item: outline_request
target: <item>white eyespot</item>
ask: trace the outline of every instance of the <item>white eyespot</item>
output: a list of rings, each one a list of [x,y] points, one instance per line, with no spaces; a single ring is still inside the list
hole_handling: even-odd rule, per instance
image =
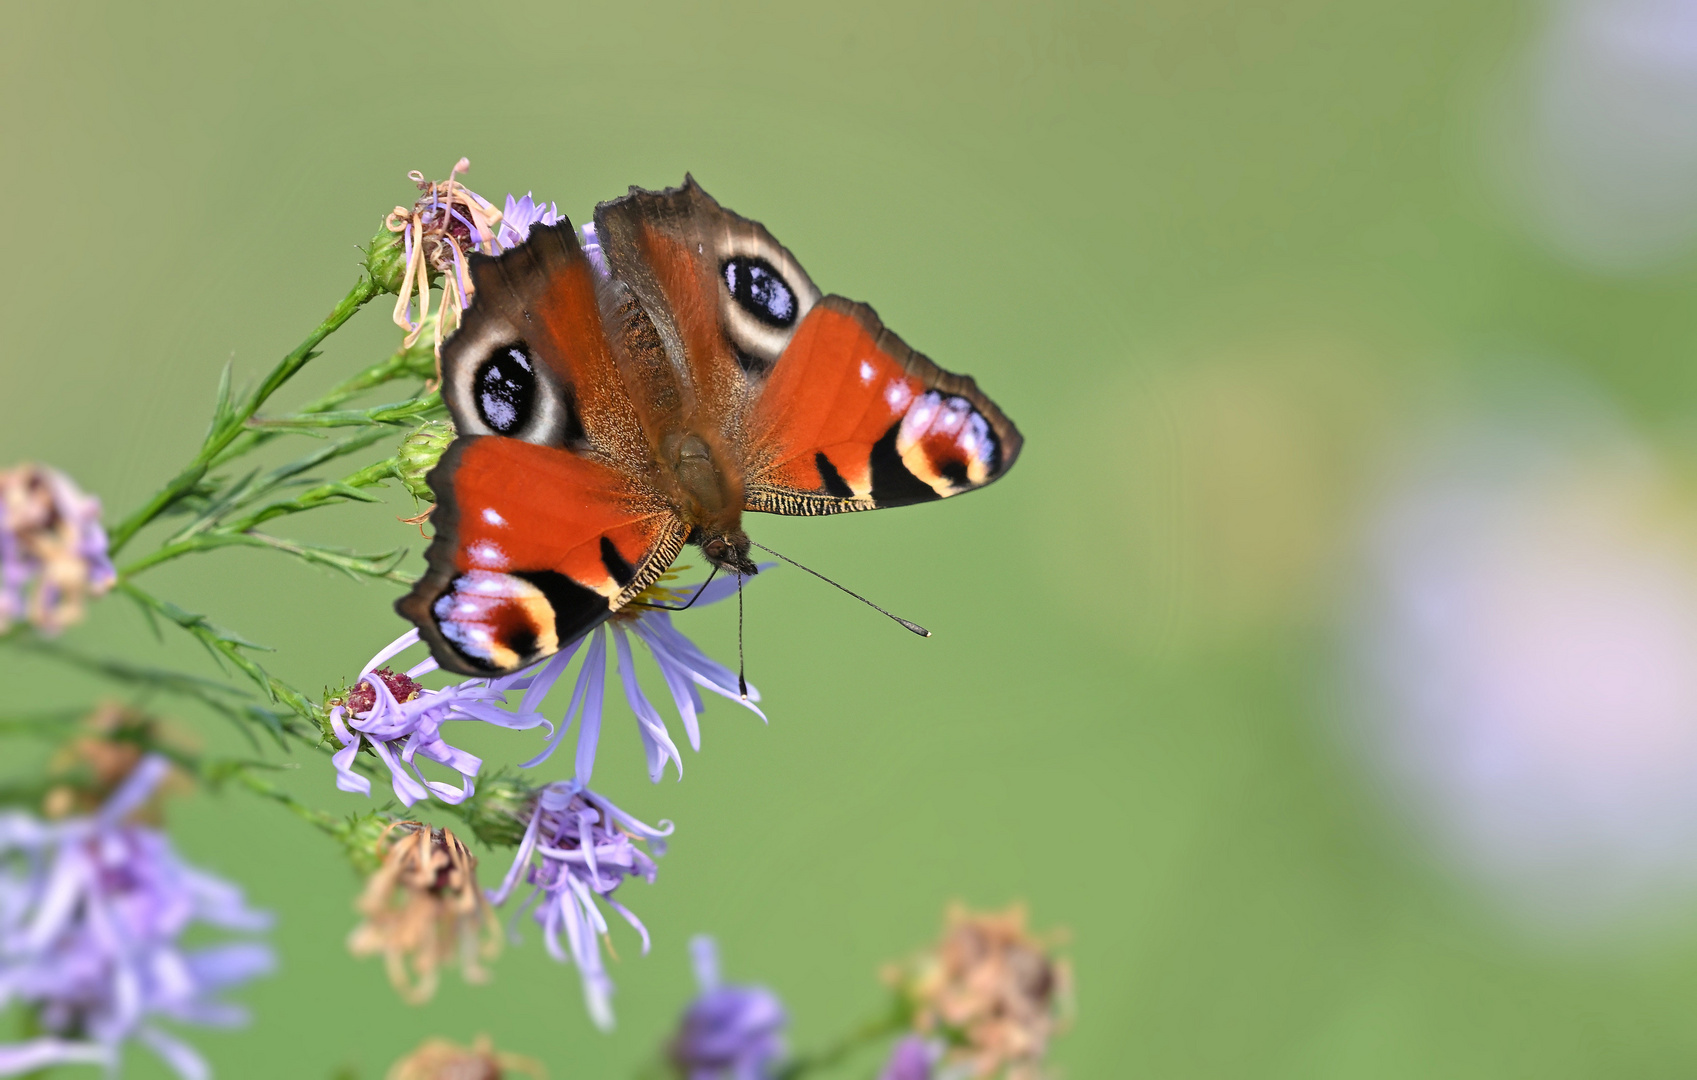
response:
[[[884,397],[891,412],[898,414],[905,410],[912,399],[912,392],[905,380],[892,380],[885,390]]]
[[[484,521],[489,524],[496,527],[506,527],[508,523],[493,507],[483,509],[482,516]]]
[[[875,375],[875,370],[872,364],[868,361],[863,360],[859,366],[859,373],[860,379],[863,385],[870,385]]]

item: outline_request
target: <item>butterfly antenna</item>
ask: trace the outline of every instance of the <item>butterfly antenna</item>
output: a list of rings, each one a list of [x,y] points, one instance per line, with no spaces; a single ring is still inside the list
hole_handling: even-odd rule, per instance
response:
[[[931,637],[930,631],[916,623],[896,615],[820,573],[762,544],[751,542],[752,545],[820,579],[878,611],[910,631],[922,637]]]
[[[738,603],[738,641],[739,663],[739,691],[742,699],[746,701],[748,697],[748,690],[745,675],[745,666],[743,640],[743,595],[742,590],[743,576],[738,572],[738,585],[737,589]]]
[[[714,565],[708,579],[697,589],[688,602],[682,605],[671,605],[649,602],[640,606],[670,611],[684,611],[691,607],[700,597],[717,574],[719,567]]]

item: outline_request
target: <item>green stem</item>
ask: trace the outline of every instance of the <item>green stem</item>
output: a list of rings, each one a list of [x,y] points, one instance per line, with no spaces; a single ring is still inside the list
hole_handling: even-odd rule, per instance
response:
[[[435,360],[433,348],[422,335],[420,342],[409,348],[404,346],[389,357],[339,384],[324,395],[301,410],[302,414],[320,414],[329,412],[345,402],[372,388],[405,377],[430,378],[434,373]],[[231,445],[214,464],[221,464],[274,438],[283,432],[263,430],[249,430]]]
[[[389,479],[398,478],[399,460],[391,457],[361,469],[342,480],[318,485],[291,499],[272,503],[208,532],[195,534],[183,540],[165,546],[120,568],[120,579],[126,581],[144,570],[192,552],[239,544],[276,546],[272,539],[247,536],[250,530],[271,519],[316,508],[336,501],[349,500],[370,502],[376,500],[361,493],[362,489],[378,485]]]
[[[794,1058],[777,1073],[777,1080],[795,1080],[810,1073],[834,1067],[858,1050],[869,1044],[906,1030],[912,1022],[911,1010],[898,998],[892,1007],[883,1015],[864,1022],[855,1029],[819,1051]]]
[[[194,489],[221,454],[246,430],[246,423],[272,394],[314,357],[316,347],[344,324],[367,302],[380,293],[380,288],[369,275],[364,275],[316,329],[278,364],[258,387],[237,407],[226,414],[221,412],[192,462],[144,505],[111,530],[109,549],[115,555],[141,529]]]

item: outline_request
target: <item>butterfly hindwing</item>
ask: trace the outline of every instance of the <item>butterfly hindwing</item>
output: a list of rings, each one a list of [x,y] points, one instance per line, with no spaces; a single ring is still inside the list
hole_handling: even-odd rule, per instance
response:
[[[459,435],[428,479],[437,499],[428,573],[396,607],[419,627],[440,665],[463,674],[514,671],[552,653],[605,619],[660,574],[682,546],[687,531],[647,480],[651,468],[636,417],[603,328],[600,288],[569,224],[533,229],[531,241],[494,259],[476,258],[471,268],[476,298],[443,351],[444,394]]]
[[[568,450],[499,437],[472,437],[456,440],[429,479],[440,501],[432,519],[438,534],[429,551],[430,572],[397,606],[419,626],[440,664],[473,675],[514,670],[547,656],[600,623],[664,571],[684,543],[684,532],[667,506],[644,497],[619,470]]]

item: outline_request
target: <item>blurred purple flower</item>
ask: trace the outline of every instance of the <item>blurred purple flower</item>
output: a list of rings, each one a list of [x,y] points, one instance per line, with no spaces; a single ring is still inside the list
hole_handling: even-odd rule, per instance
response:
[[[1509,109],[1487,145],[1505,158],[1503,172],[1515,210],[1532,215],[1541,238],[1565,255],[1598,272],[1629,274],[1658,269],[1688,253],[1697,237],[1697,126],[1690,121],[1697,104],[1697,5],[1687,0],[1565,0],[1541,6],[1542,27],[1528,47],[1515,78],[1504,81]]]
[[[545,204],[534,201],[530,192],[523,199],[517,200],[509,193],[506,198],[505,206],[495,240],[495,253],[499,253],[519,245],[527,240],[531,229],[535,224],[552,225],[560,218],[554,203]]]
[[[1416,469],[1393,485],[1368,538],[1369,577],[1359,632],[1352,635],[1380,757],[1408,794],[1413,808],[1461,863],[1546,929],[1572,930],[1603,923],[1697,881],[1697,639],[1697,509],[1668,478],[1651,453],[1610,425],[1558,415],[1436,435]]]
[[[659,668],[693,749],[700,751],[698,714],[705,708],[698,686],[740,704],[765,720],[765,714],[753,703],[761,700],[758,690],[750,684],[747,698],[741,697],[736,674],[708,657],[672,624],[670,612],[648,604],[659,603],[674,606],[711,604],[735,594],[739,585],[735,577],[677,590],[657,583],[610,620],[623,692],[637,720],[647,758],[651,780],[658,781],[669,758],[681,776],[681,756],[663,720],[639,684],[629,637],[632,633],[646,645]],[[582,785],[591,779],[601,726],[607,650],[605,625],[561,651],[537,677],[538,685],[551,686],[584,639],[590,643],[562,724],[552,734],[543,752],[524,764],[528,768],[541,764],[553,754],[576,716],[579,720],[575,779]]]
[[[267,945],[240,941],[185,951],[178,940],[195,921],[232,930],[257,931],[267,928],[270,916],[247,907],[239,888],[182,863],[162,833],[123,820],[145,802],[169,769],[165,759],[148,755],[96,815],[47,823],[17,811],[0,816],[0,1009],[16,1003],[33,1012],[44,1035],[24,1042],[0,1046],[0,1077],[62,1064],[95,1063],[117,1071],[123,1042],[135,1037],[150,1047],[184,1080],[209,1078],[210,1068],[192,1047],[153,1024],[156,1019],[225,1026],[245,1023],[245,1010],[216,998],[218,992],[270,971],[275,961]]]
[[[100,523],[101,505],[99,499],[85,494],[67,476],[47,466],[28,464],[0,470],[0,632],[21,617],[46,633],[54,633],[82,619],[86,598],[103,595],[117,580],[108,555],[108,538]]]
[[[610,998],[613,986],[601,960],[599,939],[608,933],[608,925],[595,902],[597,898],[622,916],[641,936],[645,956],[651,943],[643,922],[611,896],[627,877],[640,877],[652,883],[656,875],[655,861],[638,844],[646,844],[654,855],[662,855],[673,825],[663,820],[659,828],[642,823],[576,782],[556,782],[539,789],[527,828],[511,866],[500,887],[489,895],[493,904],[504,904],[521,879],[535,888],[514,912],[515,919],[528,908],[543,931],[546,948],[557,961],[569,959],[559,939],[563,929],[571,961],[577,965],[591,1019],[605,1031],[613,1026]]]
[[[521,673],[495,678],[474,678],[437,690],[425,689],[415,680],[439,667],[433,658],[428,658],[401,675],[379,665],[419,641],[416,628],[397,639],[371,659],[345,698],[329,700],[328,724],[343,747],[332,756],[339,790],[370,795],[370,781],[352,769],[362,745],[369,747],[390,770],[394,794],[406,806],[434,795],[444,802],[456,805],[472,795],[482,760],[445,742],[440,731],[445,722],[479,721],[515,730],[552,725],[529,707],[541,700],[527,693],[517,714],[501,708],[509,691],[526,689],[549,672],[548,661],[536,675]],[[426,779],[417,761],[419,757],[442,764],[460,774],[461,786]]]
[[[897,1042],[878,1080],[932,1080],[934,1066],[941,1056],[940,1047],[933,1042],[916,1035],[910,1035]]]
[[[684,1014],[670,1048],[672,1061],[687,1080],[772,1080],[786,1052],[783,1034],[789,1020],[781,1002],[770,990],[755,986],[728,986],[721,983],[716,943],[709,936],[696,936],[690,943],[700,993]]]

